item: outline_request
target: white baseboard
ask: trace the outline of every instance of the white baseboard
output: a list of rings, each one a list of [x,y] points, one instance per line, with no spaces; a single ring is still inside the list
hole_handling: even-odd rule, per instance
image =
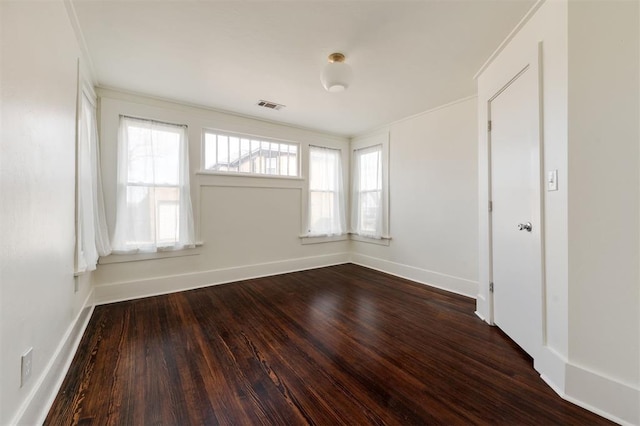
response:
[[[541,378],[562,398],[572,403],[622,425],[640,425],[640,389],[624,384],[590,370],[568,362],[566,358],[549,347],[545,346],[534,361],[534,368],[541,373]]]
[[[565,383],[567,359],[552,348],[548,346],[543,346],[534,360],[534,368],[541,374],[541,378],[559,395],[565,399]]]
[[[485,297],[482,293],[478,293],[475,298],[476,298],[476,307],[475,314],[481,319],[485,322],[490,325],[494,325],[489,311],[489,305]]]
[[[566,367],[566,376],[565,399],[584,408],[622,425],[640,425],[640,389],[623,383],[583,367],[569,363]]]
[[[472,298],[475,298],[478,292],[478,282],[423,269],[378,258],[356,253],[351,253],[351,259],[352,263],[356,264],[420,283]]]
[[[94,291],[90,291],[78,314],[67,330],[56,350],[28,396],[10,423],[14,425],[34,425],[43,423],[67,373],[88,323],[94,308],[92,301]]]
[[[105,284],[95,286],[95,304],[97,305],[158,295],[244,280],[341,264],[349,262],[349,253],[338,253],[328,255],[309,257],[273,262],[183,274],[158,277],[141,280]]]

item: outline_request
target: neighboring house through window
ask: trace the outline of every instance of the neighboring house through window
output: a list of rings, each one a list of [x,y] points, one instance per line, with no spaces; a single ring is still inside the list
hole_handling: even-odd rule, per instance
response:
[[[205,130],[204,135],[204,154],[203,169],[208,172],[268,176],[291,177],[299,177],[299,144],[292,142],[277,141],[243,135]]]

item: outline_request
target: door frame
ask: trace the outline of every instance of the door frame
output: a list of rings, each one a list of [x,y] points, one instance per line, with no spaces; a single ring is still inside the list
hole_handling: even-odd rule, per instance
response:
[[[545,245],[544,202],[544,151],[542,55],[542,41],[532,48],[521,50],[515,55],[488,69],[479,78],[478,90],[479,161],[479,285],[476,308],[476,314],[487,323],[494,325],[494,301],[490,286],[493,281],[493,262],[492,215],[490,208],[492,183],[491,178],[492,165],[491,158],[491,134],[488,124],[491,119],[491,102],[504,91],[525,72],[533,72],[538,78],[537,94],[538,98],[538,113],[539,139],[538,152],[539,179],[536,198],[539,202],[534,214],[534,220],[538,221],[540,230],[540,297],[539,301],[540,323],[542,340],[540,348],[546,344],[546,320],[545,262],[544,249]]]

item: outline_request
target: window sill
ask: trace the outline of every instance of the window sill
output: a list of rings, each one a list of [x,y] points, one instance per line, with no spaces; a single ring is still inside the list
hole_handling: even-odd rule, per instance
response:
[[[349,239],[349,235],[343,234],[344,235],[328,236],[312,236],[302,235],[299,237],[302,245],[307,245],[324,243],[340,241],[346,241]]]
[[[108,256],[99,258],[98,264],[101,265],[121,263],[160,259],[169,258],[190,256],[199,255],[200,253],[200,247],[204,244],[201,242],[197,242],[194,248],[188,248],[179,250],[163,251],[148,253],[124,254],[112,254]]]
[[[353,241],[361,242],[378,245],[386,246],[390,246],[391,237],[387,236],[384,236],[378,239],[378,238],[367,237],[355,234],[350,234],[350,239]]]
[[[390,244],[391,237],[387,236],[379,238],[375,238],[362,236],[355,234],[342,234],[344,235],[332,236],[311,236],[303,235],[299,236],[302,245],[318,244],[323,243],[341,241],[345,241],[349,240],[384,246],[389,246]]]
[[[217,172],[204,170],[196,171],[196,175],[209,176],[215,176],[234,177],[247,178],[270,179],[279,179],[286,180],[301,181],[305,179],[300,176],[287,176],[279,175],[259,174],[255,174],[235,172]]]

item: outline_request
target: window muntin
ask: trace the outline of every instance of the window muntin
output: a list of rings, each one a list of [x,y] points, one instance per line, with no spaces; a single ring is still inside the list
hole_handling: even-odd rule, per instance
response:
[[[119,253],[144,252],[190,247],[194,245],[193,222],[189,189],[189,175],[186,126],[177,125],[121,116],[118,149],[118,184],[116,230],[114,234],[113,251]]]
[[[314,146],[309,146],[309,201],[308,236],[330,236],[343,234],[345,230],[344,195],[342,177],[342,159],[341,150]]]
[[[353,232],[359,235],[376,238],[381,238],[383,231],[383,205],[382,150],[382,144],[360,149],[354,151],[354,170],[353,177],[354,181],[353,198],[352,227]]]
[[[290,142],[274,141],[266,140],[249,136],[208,131],[204,132],[204,144],[203,169],[208,172],[273,176],[299,177],[299,144]]]

